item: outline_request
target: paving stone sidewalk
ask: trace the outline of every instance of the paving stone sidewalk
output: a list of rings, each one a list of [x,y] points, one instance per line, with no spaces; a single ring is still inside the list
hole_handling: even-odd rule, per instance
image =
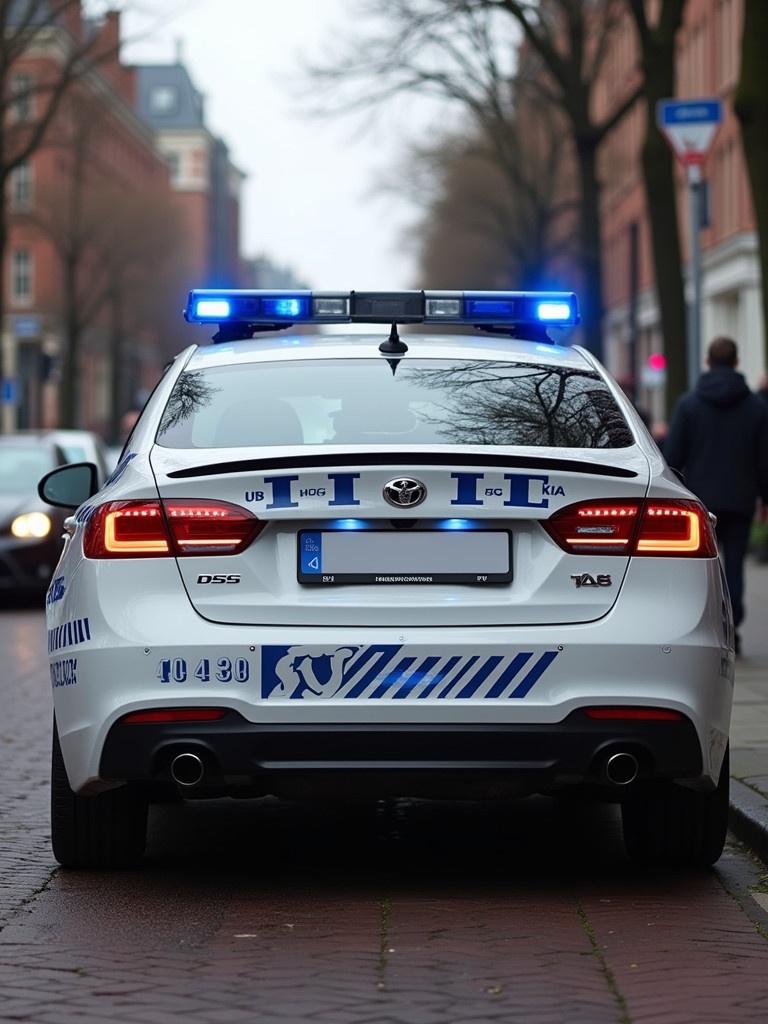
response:
[[[768,796],[768,566],[749,561],[747,571],[746,600],[747,617],[742,626],[743,657],[737,661],[735,694],[731,733],[731,770],[734,777]]]
[[[731,754],[730,825],[733,832],[768,864],[768,565],[751,561],[747,569],[746,594],[747,618],[742,627],[743,657],[737,660],[735,694],[731,731]]]

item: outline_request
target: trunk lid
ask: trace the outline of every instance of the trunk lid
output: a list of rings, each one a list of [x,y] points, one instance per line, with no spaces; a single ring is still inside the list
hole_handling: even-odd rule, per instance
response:
[[[594,498],[644,499],[649,483],[648,461],[637,447],[615,450],[517,449],[462,445],[432,445],[417,450],[394,447],[347,446],[311,446],[298,455],[296,447],[217,449],[152,449],[151,463],[162,500],[214,499],[245,507],[267,524],[256,540],[239,555],[182,557],[176,560],[189,600],[200,615],[214,622],[254,625],[298,625],[479,626],[561,624],[592,621],[608,613],[618,597],[629,559],[621,556],[570,555],[559,548],[540,523],[565,505]],[[342,550],[342,556],[376,565],[376,559],[391,560],[393,579],[401,576],[409,558],[438,559],[482,574],[504,546],[498,540],[434,539],[441,532],[509,534],[512,579],[505,582],[408,582],[324,584],[298,581],[300,568],[307,570],[315,537],[333,532],[325,551]],[[384,498],[385,485],[397,478],[412,478],[426,487],[426,496],[418,508],[394,508]],[[577,586],[574,577],[588,574],[602,585]],[[337,531],[350,531],[354,542],[336,536]],[[422,545],[411,532],[428,531]],[[305,557],[303,567],[298,545],[301,532]]]

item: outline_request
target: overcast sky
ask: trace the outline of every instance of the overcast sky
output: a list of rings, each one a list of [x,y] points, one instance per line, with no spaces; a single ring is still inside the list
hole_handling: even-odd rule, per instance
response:
[[[397,163],[405,142],[433,129],[436,111],[432,104],[412,102],[367,128],[360,118],[312,119],[305,115],[307,102],[297,96],[303,62],[332,53],[340,32],[349,32],[356,0],[143,0],[142,8],[155,16],[168,15],[150,37],[129,47],[123,57],[134,62],[172,62],[177,38],[182,41],[184,60],[198,88],[206,95],[209,126],[229,144],[234,161],[247,174],[242,215],[244,251],[250,255],[265,253],[277,262],[289,264],[315,288],[388,288],[415,285],[413,253],[403,243],[404,230],[415,219],[416,211],[402,199],[374,188]],[[126,19],[126,34],[137,33],[136,16]]]

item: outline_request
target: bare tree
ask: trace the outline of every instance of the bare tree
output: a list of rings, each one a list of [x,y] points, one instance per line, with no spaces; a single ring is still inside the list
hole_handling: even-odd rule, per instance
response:
[[[527,51],[527,76],[543,98],[563,113],[574,148],[580,187],[580,258],[584,279],[585,339],[591,349],[601,352],[602,284],[600,185],[597,172],[597,152],[601,143],[637,100],[639,89],[624,98],[603,120],[594,119],[594,86],[605,60],[623,0],[543,0],[535,3],[518,0],[393,0],[385,6],[366,0],[360,6],[371,31],[361,39],[359,30],[348,54],[333,65],[314,70],[314,82],[332,89],[342,110],[360,110],[399,94],[416,91],[445,98],[469,112],[501,167],[510,168],[514,157],[510,127],[515,115],[514,56],[521,31]]]
[[[136,355],[136,344],[145,337],[153,347],[167,348],[170,355],[177,347],[172,340],[178,317],[174,310],[173,324],[169,323],[169,296],[181,293],[183,273],[184,233],[177,209],[171,205],[163,192],[151,193],[134,191],[117,197],[100,242],[100,257],[106,280],[106,300],[109,323],[110,385],[110,418],[107,428],[111,442],[116,443],[119,437],[121,415],[134,404],[127,388],[128,375],[126,370],[129,357]],[[170,343],[164,339],[168,330]]]
[[[745,0],[745,13],[742,42],[741,70],[734,103],[736,113],[739,118],[757,225],[762,283],[764,342],[768,361],[768,102],[768,76],[765,69],[766,49],[768,42],[768,4],[763,0]]]
[[[114,186],[104,176],[95,155],[103,138],[106,113],[100,102],[74,92],[61,107],[61,113],[46,143],[58,152],[59,179],[46,190],[40,190],[35,211],[30,218],[51,241],[59,261],[61,276],[60,296],[63,327],[63,366],[60,388],[59,421],[62,426],[72,428],[78,426],[81,345],[84,334],[101,312],[107,297],[107,279],[99,251],[106,221],[111,211]]]
[[[16,168],[28,161],[41,145],[71,86],[115,53],[114,45],[106,44],[99,32],[79,33],[81,0],[0,0],[0,266],[4,266],[8,235],[7,185],[9,177]],[[5,297],[3,280],[0,284],[0,325],[4,325]],[[106,0],[101,4],[90,6],[94,17],[114,6]],[[35,76],[24,72],[25,61],[35,59]],[[3,375],[2,348],[0,344],[0,379]]]
[[[110,132],[110,112],[103,102],[76,86],[66,99],[44,145],[57,152],[58,180],[39,194],[35,212],[29,217],[53,243],[61,273],[60,297],[64,337],[59,419],[64,427],[78,427],[84,340],[93,326],[106,327],[109,338],[111,407],[109,430],[114,439],[119,433],[119,420],[127,405],[125,382],[125,341],[129,332],[135,336],[148,332],[156,339],[165,318],[158,309],[180,290],[176,270],[183,266],[184,243],[177,209],[170,204],[167,190],[136,188],[129,179],[117,178],[112,167],[104,162],[103,153]]]
[[[407,155],[396,178],[398,192],[405,190],[412,202],[423,208],[423,215],[411,234],[420,258],[422,284],[427,287],[541,288],[557,267],[567,264],[576,247],[573,229],[578,203],[565,156],[566,141],[561,125],[550,109],[528,98],[528,114],[539,119],[537,138],[530,138],[515,119],[510,123],[509,149],[516,153],[513,162],[501,166],[477,129],[446,138],[437,143],[413,148]]]
[[[676,95],[676,39],[683,20],[687,0],[667,0],[659,5],[655,24],[649,21],[645,0],[628,0],[640,42],[646,111],[646,131],[642,154],[642,168],[651,233],[655,279],[667,365],[666,402],[670,416],[678,396],[686,389],[687,374],[686,359],[686,309],[677,208],[674,157],[657,127],[656,108],[658,101]]]

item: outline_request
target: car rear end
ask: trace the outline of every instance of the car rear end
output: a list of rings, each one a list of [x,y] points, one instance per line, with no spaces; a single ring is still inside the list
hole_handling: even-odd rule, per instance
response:
[[[587,352],[553,345],[532,328],[533,341],[430,336],[401,341],[398,334],[245,340],[258,326],[246,321],[220,324],[217,347],[184,352],[156,388],[108,485],[76,512],[60,568],[64,594],[50,606],[48,639],[56,713],[54,807],[63,808],[53,844],[62,863],[114,862],[120,845],[109,821],[132,820],[135,851],[147,800],[164,795],[405,795],[458,797],[584,791],[622,801],[628,850],[637,858],[709,864],[722,849],[727,811],[727,743],[733,680],[733,627],[709,515],[671,472],[622,394]],[[265,299],[258,293],[234,293],[192,305],[216,318],[247,307],[249,319],[349,309],[462,310],[467,317],[506,307],[510,317],[571,313],[571,301],[432,299],[374,297]],[[110,839],[111,859],[77,853],[78,816],[87,812]]]
[[[369,343],[309,343],[286,359],[285,347],[262,343],[194,355],[167,391],[151,449],[129,453],[117,480],[80,516],[73,544],[80,593],[89,594],[87,617],[62,605],[49,634],[53,659],[77,660],[77,686],[64,687],[57,716],[71,778],[77,787],[129,781],[161,786],[173,780],[195,792],[307,793],[311,790],[460,795],[614,786],[644,778],[675,778],[704,788],[717,778],[727,739],[732,669],[727,608],[707,514],[668,473],[620,400],[583,353],[518,344],[514,360],[508,342],[426,342],[394,375]],[[405,480],[420,489],[417,504],[398,505],[391,492]],[[561,404],[550,416],[531,412],[532,401]]]

